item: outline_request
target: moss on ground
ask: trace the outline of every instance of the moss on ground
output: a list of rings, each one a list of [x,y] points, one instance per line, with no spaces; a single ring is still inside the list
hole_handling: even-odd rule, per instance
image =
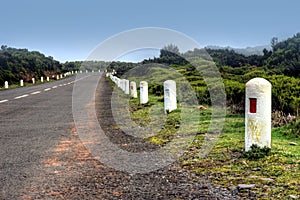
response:
[[[240,195],[247,197],[250,191],[256,198],[263,199],[284,199],[291,195],[300,195],[300,139],[295,137],[285,135],[286,127],[277,128],[273,128],[272,133],[272,148],[268,155],[264,157],[256,159],[246,158],[242,156],[244,152],[244,116],[236,114],[227,114],[223,130],[212,150],[206,157],[200,157],[199,153],[202,147],[204,137],[210,122],[211,109],[200,110],[200,120],[195,122],[195,126],[186,132],[186,134],[191,134],[196,132],[194,141],[181,158],[181,163],[182,167],[190,170],[202,176],[208,176],[214,183],[222,185],[228,188],[233,188],[240,184],[256,184],[256,187],[250,190],[240,191]],[[176,131],[176,127],[180,121],[180,109],[169,114],[164,127],[160,132],[149,138],[152,143],[159,144],[165,144],[171,140]],[[139,125],[146,125],[149,120],[149,107],[139,105],[137,100],[131,100],[132,115],[132,119],[142,123]],[[150,97],[151,104],[162,104],[162,102],[158,101],[159,97]],[[289,142],[295,142],[299,146],[292,146]]]

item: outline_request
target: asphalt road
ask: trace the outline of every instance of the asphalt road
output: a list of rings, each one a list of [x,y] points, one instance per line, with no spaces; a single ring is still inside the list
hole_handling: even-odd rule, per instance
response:
[[[37,176],[43,169],[41,162],[49,158],[49,150],[57,145],[62,137],[68,134],[73,127],[72,104],[72,92],[75,76],[43,84],[33,86],[0,91],[0,199],[17,199],[25,192],[24,189],[31,185],[29,177]],[[82,74],[83,79],[91,75],[89,74]]]
[[[87,149],[77,131],[83,127],[89,128],[94,125],[90,119],[91,113],[86,111],[95,110],[97,115],[96,122],[100,123],[112,142],[121,146],[126,146],[126,150],[133,152],[144,149],[144,143],[133,139],[118,129],[111,127],[116,127],[112,114],[111,100],[112,87],[106,79],[101,79],[98,85],[94,84],[98,79],[99,73],[91,73],[89,74],[80,74],[80,78],[71,77],[57,81],[34,86],[0,91],[0,200],[20,199],[25,200],[42,199],[148,199],[238,199],[237,196],[232,196],[228,190],[212,184],[206,177],[199,177],[179,167],[176,163],[158,170],[144,174],[131,174],[116,170],[107,166],[94,157]],[[88,120],[82,124],[76,122],[76,129],[74,121],[76,114],[80,114],[81,120]],[[113,155],[104,153],[106,158],[110,159]],[[93,139],[87,142],[98,144]],[[81,104],[75,104],[74,99],[78,100]],[[73,88],[75,83],[78,87]],[[90,85],[90,90],[86,89]],[[76,98],[72,99],[72,94]],[[74,108],[72,111],[72,103]]]

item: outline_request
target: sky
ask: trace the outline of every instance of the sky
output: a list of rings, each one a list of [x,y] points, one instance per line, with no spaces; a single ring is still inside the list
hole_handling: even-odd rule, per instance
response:
[[[62,62],[86,59],[98,44],[118,33],[132,29],[146,27],[158,27],[171,29],[182,33],[192,38],[202,46],[213,45],[234,47],[239,48],[250,47],[269,44],[272,37],[278,37],[280,41],[300,32],[300,10],[300,0],[253,0],[249,1],[237,0],[189,0],[185,1],[157,0],[148,1],[138,0],[117,1],[87,0],[83,1],[65,0],[1,0],[1,9],[0,44],[18,48],[26,48],[30,50],[37,50]],[[135,54],[139,57],[150,57],[156,52]]]

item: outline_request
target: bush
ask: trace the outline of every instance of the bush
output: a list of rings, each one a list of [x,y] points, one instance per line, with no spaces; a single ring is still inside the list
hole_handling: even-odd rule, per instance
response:
[[[250,148],[250,150],[246,152],[244,152],[241,156],[242,158],[246,158],[250,160],[257,160],[261,158],[263,158],[270,155],[271,150],[270,148],[265,146],[265,147],[262,148],[255,144],[253,144]]]
[[[300,137],[300,119],[296,119],[298,120],[292,122],[287,125],[287,130],[286,134],[288,134],[298,137]]]
[[[288,124],[296,121],[296,116],[293,116],[289,114],[290,115],[286,115],[283,111],[279,111],[275,110],[277,111],[272,112],[272,127],[279,127],[284,126]]]
[[[155,84],[151,84],[150,86],[149,84],[149,89],[148,89],[150,94],[153,94],[157,96],[162,96],[164,94],[163,85]]]

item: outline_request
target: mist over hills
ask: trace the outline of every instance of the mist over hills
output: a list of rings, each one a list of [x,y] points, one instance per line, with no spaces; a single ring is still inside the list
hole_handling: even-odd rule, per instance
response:
[[[273,49],[272,48],[271,45],[262,45],[253,47],[239,48],[234,48],[229,46],[223,47],[215,45],[209,45],[204,48],[208,49],[212,49],[215,50],[219,49],[226,50],[224,49],[233,50],[237,53],[242,54],[246,56],[257,55],[263,55],[263,50],[266,49],[269,51]]]

